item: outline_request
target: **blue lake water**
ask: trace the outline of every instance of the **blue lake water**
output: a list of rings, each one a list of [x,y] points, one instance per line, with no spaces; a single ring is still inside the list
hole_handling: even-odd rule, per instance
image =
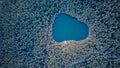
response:
[[[54,22],[52,26],[52,35],[54,40],[58,42],[61,42],[66,40],[69,41],[67,40],[72,40],[79,41],[85,39],[87,36],[88,38],[89,31],[87,30],[89,30],[88,26],[84,23],[79,21],[75,18],[70,16],[70,15],[63,13],[59,13],[61,14],[56,15]]]

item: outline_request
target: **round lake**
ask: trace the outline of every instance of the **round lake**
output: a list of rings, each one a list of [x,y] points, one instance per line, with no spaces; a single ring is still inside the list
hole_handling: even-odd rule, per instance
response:
[[[54,22],[52,26],[52,35],[54,40],[58,42],[62,42],[66,40],[67,41],[71,40],[78,41],[83,40],[87,38],[89,33],[89,29],[87,25],[84,23],[79,21],[75,18],[70,16],[70,15],[63,13],[59,13],[61,14],[56,15]]]

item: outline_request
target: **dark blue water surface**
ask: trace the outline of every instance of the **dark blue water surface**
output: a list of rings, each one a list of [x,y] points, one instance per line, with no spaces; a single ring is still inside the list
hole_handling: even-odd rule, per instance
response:
[[[70,15],[63,13],[61,13],[57,15],[55,19],[52,27],[52,31],[53,39],[58,42],[61,42],[66,40],[69,41],[67,40],[72,40],[79,41],[84,39],[88,36],[89,32],[88,34],[89,30],[88,26],[84,23],[79,21],[75,18],[70,16]]]

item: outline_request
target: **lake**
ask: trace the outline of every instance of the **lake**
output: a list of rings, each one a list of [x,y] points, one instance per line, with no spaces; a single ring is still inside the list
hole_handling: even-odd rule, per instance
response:
[[[83,40],[87,38],[89,33],[89,29],[87,25],[84,23],[77,20],[77,18],[73,17],[72,17],[69,15],[65,13],[60,13],[56,15],[54,22],[52,26],[52,34],[53,38],[56,42],[60,42],[72,40],[77,41]]]

